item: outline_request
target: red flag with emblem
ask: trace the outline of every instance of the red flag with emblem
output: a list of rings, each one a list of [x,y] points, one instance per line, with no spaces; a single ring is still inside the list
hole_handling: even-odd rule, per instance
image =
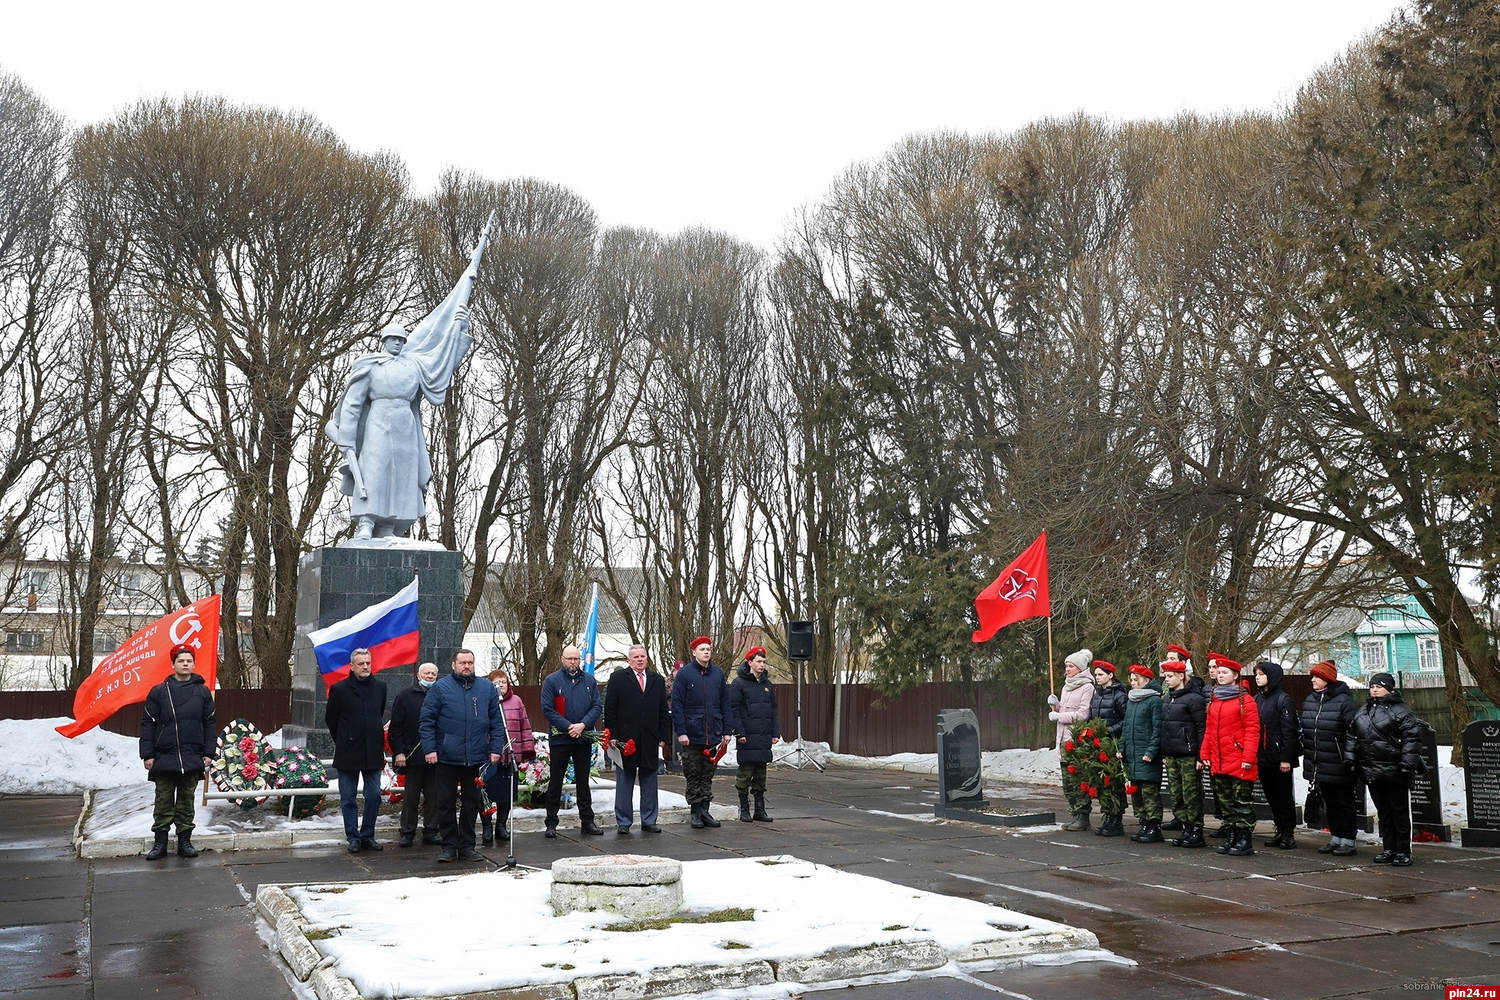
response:
[[[195,649],[195,672],[203,677],[211,693],[215,688],[220,625],[220,595],[211,595],[165,616],[135,633],[113,653],[103,659],[79,687],[75,695],[74,722],[55,728],[70,740],[106,721],[121,706],[145,701],[151,687],[163,681],[173,672],[168,654],[175,645],[185,644]]]
[[[977,596],[974,602],[980,628],[972,636],[974,643],[989,640],[1001,627],[1030,618],[1051,616],[1048,577],[1046,535],[1044,531],[1029,547],[998,575],[996,579]]]

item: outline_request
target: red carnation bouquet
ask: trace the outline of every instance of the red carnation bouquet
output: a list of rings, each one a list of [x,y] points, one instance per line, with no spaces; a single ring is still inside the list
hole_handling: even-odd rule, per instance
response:
[[[1074,724],[1071,730],[1071,738],[1064,742],[1061,757],[1064,770],[1070,775],[1077,775],[1080,789],[1094,799],[1102,794],[1112,797],[1130,789],[1123,761],[1116,758],[1122,746],[1118,739],[1110,735],[1102,719],[1095,718]]]

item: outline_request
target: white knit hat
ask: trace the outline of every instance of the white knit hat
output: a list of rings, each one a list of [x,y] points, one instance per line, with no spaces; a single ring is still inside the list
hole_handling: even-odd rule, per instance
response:
[[[1073,665],[1084,671],[1088,671],[1093,661],[1093,655],[1090,649],[1085,648],[1077,651],[1069,655],[1065,660],[1065,664]]]

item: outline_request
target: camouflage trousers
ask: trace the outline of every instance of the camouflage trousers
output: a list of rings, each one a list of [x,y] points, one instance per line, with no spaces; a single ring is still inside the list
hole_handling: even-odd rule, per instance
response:
[[[767,766],[766,762],[751,762],[739,764],[736,776],[735,786],[737,791],[742,794],[750,793],[763,794],[766,790],[766,784]]]
[[[1092,798],[1080,788],[1080,778],[1078,774],[1069,774],[1065,764],[1062,768],[1062,782],[1070,813],[1074,815],[1081,814],[1088,815],[1092,809]]]
[[[1098,789],[1098,800],[1102,816],[1123,816],[1125,809],[1125,796],[1123,783],[1111,775],[1109,782]]]
[[[1200,774],[1196,767],[1197,759],[1193,757],[1177,757],[1169,756],[1164,758],[1170,796],[1175,819],[1185,824],[1198,825],[1203,822],[1203,794]]]
[[[1138,786],[1132,797],[1132,807],[1136,819],[1142,821],[1160,821],[1162,817],[1162,806],[1159,783],[1143,783]]]
[[[1212,785],[1218,808],[1217,812],[1226,827],[1248,830],[1253,830],[1256,822],[1252,801],[1254,782],[1229,775],[1215,774],[1212,778]]]
[[[686,784],[685,796],[690,804],[708,803],[712,801],[712,781],[718,766],[703,754],[706,747],[694,744],[681,748],[682,768]]]
[[[179,836],[190,834],[194,827],[195,809],[195,795],[198,783],[202,780],[203,771],[180,773],[163,773],[152,776],[155,787],[152,832],[157,833],[168,833],[174,822]]]

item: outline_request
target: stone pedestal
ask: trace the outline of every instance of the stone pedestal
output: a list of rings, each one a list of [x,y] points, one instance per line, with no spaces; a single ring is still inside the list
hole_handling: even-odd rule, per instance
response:
[[[653,919],[671,915],[682,909],[684,902],[681,880],[682,864],[672,859],[625,854],[579,859],[560,859],[552,864],[551,903],[557,916],[572,911],[603,910],[636,919]]]
[[[449,671],[454,650],[462,646],[463,556],[435,545],[403,540],[319,548],[304,557],[298,583],[297,629],[292,680],[292,720],[284,729],[286,744],[304,746],[321,757],[331,756],[333,747],[323,722],[326,692],[307,633],[334,624],[394,595],[411,581],[414,573],[420,577],[418,612],[420,635],[419,662],[434,661],[442,674]],[[413,664],[389,668],[380,674],[389,687],[389,702],[411,682]]]

